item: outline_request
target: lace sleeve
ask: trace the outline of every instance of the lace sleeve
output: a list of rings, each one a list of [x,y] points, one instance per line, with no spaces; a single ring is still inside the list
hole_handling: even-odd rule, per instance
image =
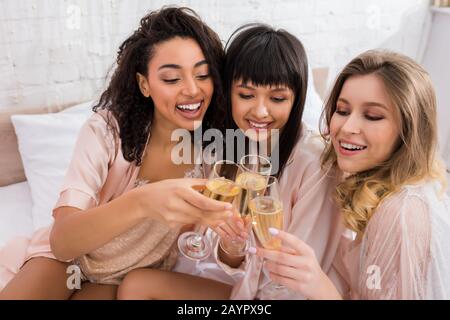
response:
[[[426,202],[417,195],[408,194],[407,189],[386,199],[375,212],[367,227],[362,243],[359,285],[358,291],[361,299],[424,299],[426,292],[426,279],[427,269],[430,259],[430,248],[431,230],[430,213]]]

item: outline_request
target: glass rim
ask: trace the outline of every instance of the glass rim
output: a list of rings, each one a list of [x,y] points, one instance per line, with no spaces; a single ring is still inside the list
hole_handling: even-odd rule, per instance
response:
[[[284,207],[283,202],[281,195],[281,192],[278,178],[275,176],[267,176],[267,180],[266,191],[270,188],[275,188],[275,194],[265,195],[264,194],[260,195],[256,195],[256,196],[251,198],[251,201],[257,199],[271,198],[276,200],[280,204],[282,209]]]
[[[254,157],[259,158],[264,160],[268,166],[269,170],[268,171],[266,170],[262,172],[256,172],[259,174],[266,176],[271,176],[272,166],[270,159],[264,156],[257,154],[248,154],[243,156],[242,156],[239,161],[239,166],[243,169],[248,172],[249,172],[253,171],[246,167],[246,166],[243,162],[243,160],[247,158]]]
[[[267,183],[266,188],[270,186],[275,184],[275,183],[279,185],[279,181],[277,177],[275,176],[270,175],[268,176],[267,177]]]
[[[239,165],[233,161],[225,159],[223,159],[215,162],[213,166],[213,170],[212,170],[215,175],[220,178],[221,177],[223,177],[217,172],[216,168],[216,165],[220,164],[224,164],[233,165],[237,167],[238,170],[239,166]]]

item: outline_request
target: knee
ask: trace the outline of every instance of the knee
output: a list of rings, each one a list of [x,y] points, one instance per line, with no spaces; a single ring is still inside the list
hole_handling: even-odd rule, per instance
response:
[[[117,290],[117,300],[137,300],[150,299],[146,296],[142,286],[141,279],[139,270],[135,270],[128,273],[123,280],[119,286]]]

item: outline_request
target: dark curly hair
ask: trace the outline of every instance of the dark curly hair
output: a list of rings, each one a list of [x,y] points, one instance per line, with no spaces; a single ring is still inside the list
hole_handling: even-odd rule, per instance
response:
[[[159,10],[151,12],[142,18],[138,29],[120,45],[116,61],[116,67],[107,89],[102,94],[98,102],[93,108],[94,113],[104,109],[109,110],[107,120],[108,126],[114,133],[119,135],[124,158],[129,162],[136,161],[136,165],[141,165],[143,153],[150,131],[150,127],[154,111],[154,105],[151,97],[147,98],[143,96],[139,88],[136,78],[137,73],[147,76],[148,63],[154,53],[155,45],[169,40],[175,37],[190,38],[196,41],[201,49],[209,65],[209,69],[214,83],[214,93],[209,107],[205,115],[202,127],[203,131],[216,126],[217,121],[223,119],[225,115],[222,94],[221,74],[224,55],[223,46],[217,34],[201,21],[200,17],[190,8],[180,7],[164,7]],[[112,115],[117,122],[119,128],[113,125]]]

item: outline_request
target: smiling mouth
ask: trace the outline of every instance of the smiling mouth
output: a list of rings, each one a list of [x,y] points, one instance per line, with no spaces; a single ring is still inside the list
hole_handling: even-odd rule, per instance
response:
[[[176,105],[177,110],[187,113],[195,113],[200,110],[200,108],[203,102],[203,100],[201,101],[196,103],[188,104],[180,104]]]
[[[346,142],[339,141],[339,147],[347,151],[351,151],[355,152],[364,150],[368,147],[367,146],[354,144],[350,143],[346,143]]]
[[[273,122],[257,122],[249,120],[247,120],[251,129],[259,130],[268,129],[270,125]]]

